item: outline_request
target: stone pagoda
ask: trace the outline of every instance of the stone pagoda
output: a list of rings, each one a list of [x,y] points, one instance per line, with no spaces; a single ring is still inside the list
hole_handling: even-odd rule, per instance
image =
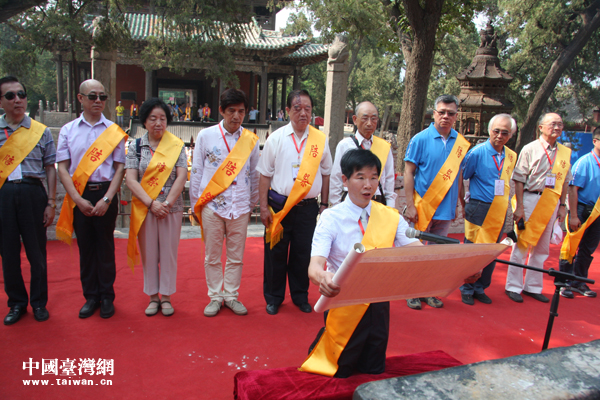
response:
[[[471,64],[456,76],[460,83],[461,91],[459,98],[460,103],[456,125],[456,129],[474,144],[479,138],[488,136],[487,127],[489,120],[495,115],[501,113],[510,113],[514,105],[507,99],[506,94],[509,84],[514,79],[501,68],[498,56],[497,41],[497,36],[492,26],[488,24],[485,30],[480,30],[481,43]]]

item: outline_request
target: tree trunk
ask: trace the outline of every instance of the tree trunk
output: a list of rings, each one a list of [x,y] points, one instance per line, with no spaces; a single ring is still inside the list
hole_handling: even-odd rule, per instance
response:
[[[564,48],[553,63],[546,77],[537,92],[532,103],[531,103],[525,120],[516,143],[516,150],[518,154],[525,145],[536,139],[537,122],[543,112],[549,98],[556,85],[564,72],[579,53],[585,46],[591,37],[594,31],[600,27],[600,0],[597,0],[582,12],[581,16],[583,20],[582,26],[568,46]]]
[[[403,173],[404,169],[404,156],[410,139],[423,128],[422,123],[426,105],[428,87],[434,58],[435,42],[436,35],[439,25],[444,0],[426,0],[424,9],[419,5],[419,0],[404,0],[404,9],[410,25],[413,37],[412,41],[407,41],[405,33],[398,33],[403,44],[402,49],[404,54],[409,56],[406,60],[407,66],[404,80],[405,84],[400,119],[397,133],[398,157],[396,164],[396,172]]]

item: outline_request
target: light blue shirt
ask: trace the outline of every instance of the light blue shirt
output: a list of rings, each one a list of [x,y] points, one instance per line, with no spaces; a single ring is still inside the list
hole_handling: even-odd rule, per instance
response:
[[[594,205],[600,195],[600,167],[596,160],[597,158],[600,162],[600,157],[596,156],[596,159],[593,149],[592,152],[586,154],[579,158],[572,167],[572,173],[573,179],[570,181],[570,185],[579,187],[578,192],[578,202],[588,205]]]
[[[429,127],[416,135],[412,138],[408,146],[404,160],[413,163],[417,166],[415,173],[415,189],[420,196],[424,196],[435,177],[449,155],[456,141],[458,134],[454,129],[452,129],[445,144],[442,136],[438,132],[434,126],[433,122]],[[451,220],[455,218],[455,214],[458,196],[458,177],[456,178],[434,214],[433,219],[438,220]]]
[[[358,223],[363,209],[357,206],[352,201],[348,195],[343,202],[323,212],[317,224],[313,237],[311,256],[321,256],[327,258],[327,265],[328,271],[335,273],[355,244],[361,242],[363,238],[363,234]],[[394,242],[394,247],[400,247],[419,240],[407,238],[404,233],[409,226],[403,218],[400,217]],[[366,208],[368,216],[370,214],[372,200]]]
[[[494,198],[495,181],[500,177],[505,156],[503,148],[500,154],[493,148],[489,140],[485,142],[477,145],[468,152],[464,160],[463,179],[470,180],[469,190],[471,198],[477,200],[484,202],[491,203]]]

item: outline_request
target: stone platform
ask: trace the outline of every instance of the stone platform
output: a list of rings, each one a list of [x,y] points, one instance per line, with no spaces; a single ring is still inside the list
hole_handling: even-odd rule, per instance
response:
[[[475,399],[527,399],[536,400],[559,399],[600,399],[600,340],[590,342],[566,347],[547,350],[540,353],[516,356],[450,368],[438,371],[372,382],[361,385],[357,388],[353,396],[353,400],[430,399],[460,400]]]

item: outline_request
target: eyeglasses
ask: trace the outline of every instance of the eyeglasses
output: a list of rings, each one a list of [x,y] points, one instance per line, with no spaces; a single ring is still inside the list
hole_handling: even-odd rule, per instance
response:
[[[100,101],[106,101],[108,97],[108,95],[102,94],[103,95],[91,94],[86,95],[81,93],[79,94],[81,95],[88,98],[89,100],[94,101],[96,101],[99,97],[100,99]]]
[[[25,91],[21,90],[22,91],[18,91],[15,95],[15,93],[11,91],[8,92],[4,95],[0,95],[0,98],[3,97],[7,100],[13,100],[17,95],[20,99],[24,99],[27,98],[27,95]]]
[[[457,113],[458,112],[448,111],[443,111],[433,110],[436,112],[440,115],[447,115],[448,117],[452,117],[456,115]]]
[[[554,123],[541,124],[547,126],[554,128],[554,127],[561,128],[565,125],[561,122],[552,122]]]
[[[366,117],[368,116],[364,116],[359,119],[364,123],[366,123],[370,121],[371,123],[376,124],[379,120],[380,119],[376,116]]]
[[[510,132],[506,130],[495,129],[491,131],[497,135],[507,136],[511,133]]]

